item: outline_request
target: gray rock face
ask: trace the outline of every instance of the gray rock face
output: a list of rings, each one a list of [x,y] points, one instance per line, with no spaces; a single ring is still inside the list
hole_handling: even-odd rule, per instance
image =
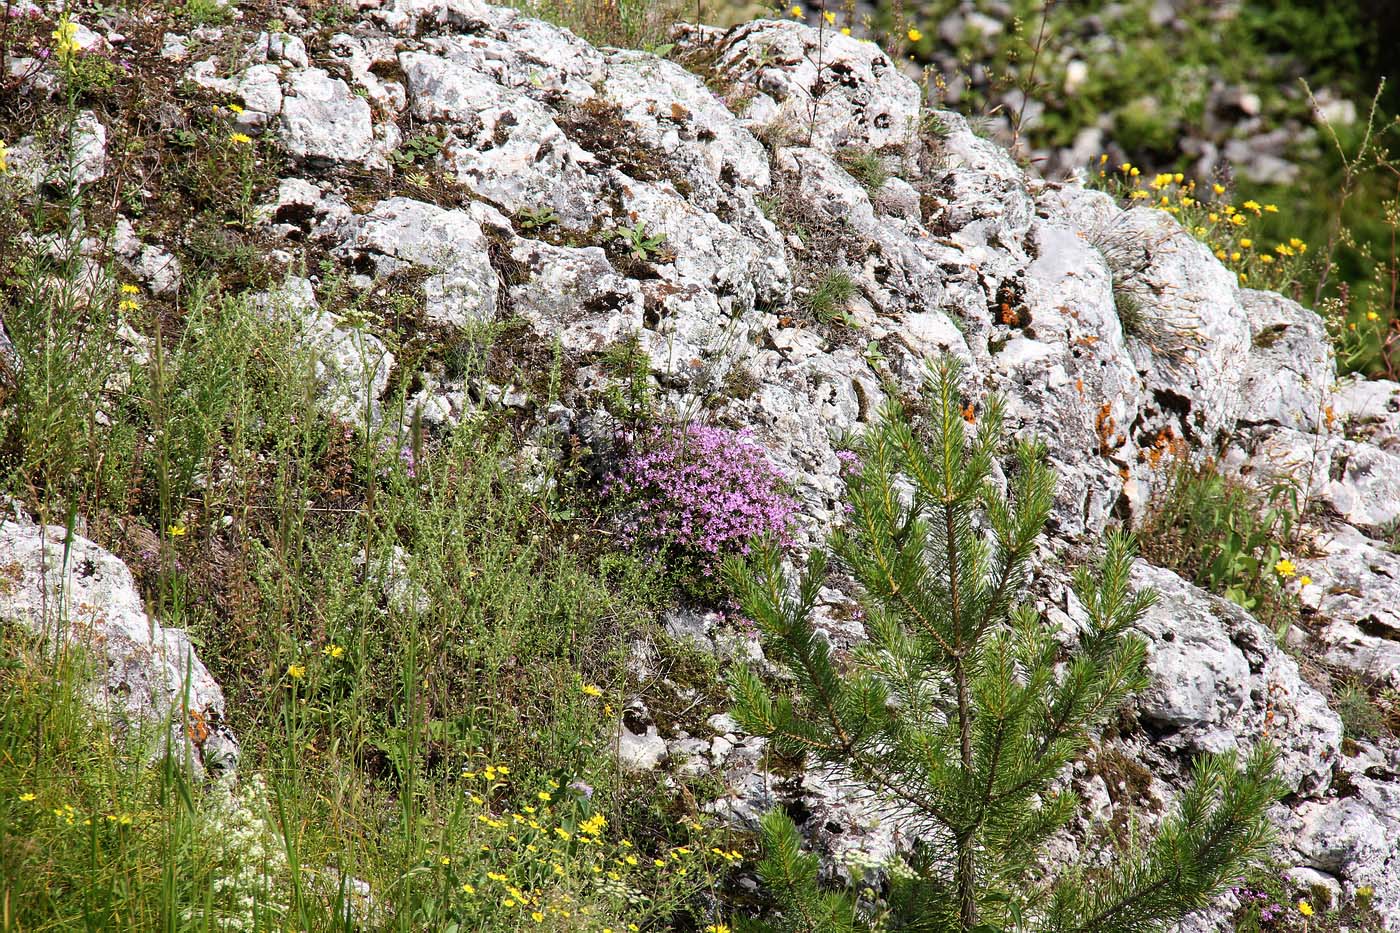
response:
[[[352,94],[348,84],[319,68],[309,68],[293,73],[286,81],[280,116],[280,133],[284,145],[294,157],[308,161],[320,160],[332,162],[382,164],[383,159],[374,154],[375,137],[371,111],[368,102]]]
[[[379,202],[369,213],[354,218],[347,224],[346,237],[338,251],[352,261],[368,261],[380,277],[414,266],[432,273],[423,281],[426,319],[435,324],[460,327],[470,322],[490,320],[496,309],[498,279],[489,259],[487,238],[480,224],[465,212],[442,209],[428,203],[400,197]]]
[[[7,518],[0,522],[0,620],[21,626],[53,644],[59,640],[82,648],[93,668],[92,702],[123,730],[143,735],[155,752],[166,748],[165,732],[179,760],[189,760],[196,768],[231,774],[238,763],[238,742],[223,724],[224,700],[220,687],[205,668],[184,630],[164,627],[148,615],[129,568],[114,555],[86,539],[59,526],[41,526],[23,519]]]
[[[541,333],[555,333],[564,349],[577,352],[597,351],[643,329],[643,294],[638,282],[617,275],[601,247],[578,248],[558,247],[536,241],[522,240],[511,248],[511,259],[520,265],[528,281],[510,288],[510,306],[514,312],[524,317]]]
[[[1390,780],[1382,781],[1360,774],[1349,775],[1355,790],[1351,796],[1305,803],[1285,824],[1292,846],[1303,864],[1336,880],[1350,898],[1362,884],[1374,888],[1372,897],[1387,931],[1400,930],[1400,910],[1394,909],[1400,898],[1400,791],[1391,771]]]
[[[727,178],[757,190],[769,187],[769,165],[766,151],[750,132],[737,124],[729,110],[708,90],[700,78],[676,64],[642,52],[620,51],[608,56],[603,94],[621,109],[621,116],[635,127],[641,138],[679,164],[697,163],[715,186]]]
[[[1354,377],[1338,380],[1337,390],[1330,400],[1331,413],[1354,439],[1361,440],[1391,452],[1400,452],[1400,383],[1384,380],[1365,380]]]
[[[827,151],[846,145],[873,150],[907,145],[918,132],[920,91],[878,47],[827,29],[819,41],[818,31],[800,24],[774,21],[756,21],[726,32],[713,51],[719,55],[713,66],[719,75],[733,82],[751,85],[777,103],[773,110],[762,113],[762,124]]]
[[[1273,742],[1282,750],[1279,776],[1291,792],[1310,798],[1327,790],[1342,738],[1342,722],[1316,691],[1301,679],[1296,662],[1279,648],[1272,634],[1239,607],[1189,584],[1170,572],[1139,561],[1132,572],[1134,585],[1153,587],[1160,599],[1137,627],[1149,644],[1148,664],[1153,682],[1136,703],[1143,719],[1167,733],[1158,743],[1190,752],[1245,751],[1262,738]]]
[[[1324,492],[1325,503],[1337,514],[1350,523],[1371,533],[1384,533],[1400,516],[1400,453],[1392,453],[1370,444],[1344,440],[1335,445],[1331,458],[1331,480]]]
[[[1335,382],[1335,362],[1322,320],[1317,314],[1276,293],[1244,289],[1239,295],[1251,329],[1251,347],[1243,388],[1244,407],[1239,419],[1247,424],[1269,423],[1311,433],[1325,429],[1325,409]]]

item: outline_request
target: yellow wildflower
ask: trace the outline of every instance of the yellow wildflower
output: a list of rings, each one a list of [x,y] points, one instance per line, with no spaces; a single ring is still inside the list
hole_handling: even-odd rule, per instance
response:
[[[124,298],[118,302],[118,310],[124,312],[133,312],[139,310],[141,306],[139,302],[133,300],[128,298]]]
[[[1140,170],[1136,167],[1132,167],[1129,172],[1130,176],[1137,178],[1140,174]]]
[[[120,287],[120,292],[124,294],[139,294],[140,290],[138,286],[128,283],[123,283]]]
[[[1266,204],[1263,208],[1263,212],[1274,213],[1278,213],[1278,207],[1273,204]]]
[[[1143,190],[1136,190],[1130,193],[1130,199],[1137,200],[1144,200],[1150,197],[1149,193]]]
[[[487,872],[487,879],[501,883],[507,882],[507,877],[504,875],[496,872]]]
[[[537,798],[542,801],[548,802],[552,800],[552,795],[548,792],[542,791],[537,793]]]
[[[304,677],[306,672],[306,668],[303,665],[293,664],[288,666],[286,674],[293,679],[300,679]]]
[[[907,36],[910,42],[919,42],[923,37],[922,32],[916,28],[912,27],[907,30]]]
[[[240,105],[236,104],[230,104],[228,107],[229,110],[236,115],[244,113],[244,108]]]
[[[1310,576],[1304,575],[1299,577],[1297,582],[1300,588],[1309,586],[1312,582]]]
[[[1242,258],[1242,254],[1238,251],[1235,251],[1230,254],[1230,260],[1234,262],[1238,262]]]
[[[1301,915],[1308,918],[1314,914],[1314,910],[1310,903],[1306,900],[1299,900],[1297,906],[1298,910]]]
[[[1374,888],[1370,885],[1362,885],[1357,887],[1355,894],[1359,897],[1364,898],[1370,898],[1374,893]]]
[[[36,794],[32,793],[26,793],[19,795],[19,800],[23,802],[33,802],[36,798]]]
[[[167,534],[171,537],[179,537],[187,534],[187,529],[181,522],[177,522],[167,527]]]
[[[475,887],[469,883],[463,883],[460,890],[469,895],[474,895],[476,891]]]
[[[834,13],[830,11],[824,11],[822,15],[827,25],[834,25],[836,17]]]
[[[248,135],[241,133],[234,133],[229,137],[229,141],[236,145],[248,145],[252,143],[252,139]]]
[[[77,24],[71,21],[66,14],[58,20],[57,28],[50,34],[55,41],[55,50],[61,57],[68,56],[79,50],[76,40]]]
[[[1241,214],[1237,213],[1231,216],[1231,223],[1237,226],[1241,226],[1245,225],[1246,221],[1245,217]]]
[[[1259,257],[1260,261],[1265,264],[1270,264],[1274,262],[1274,257],[1268,254],[1264,254]]]
[[[8,165],[7,160],[8,150],[4,141],[0,139],[0,174],[6,173],[8,170]]]
[[[1242,238],[1240,241],[1240,246],[1245,249],[1250,249],[1253,245],[1253,241],[1249,238]]]
[[[802,8],[797,5],[793,5],[789,11],[791,16],[795,18],[803,18],[804,14]]]
[[[450,856],[443,855],[440,859],[440,863],[443,865],[450,865],[452,860]]]
[[[1286,558],[1282,558],[1274,564],[1274,571],[1281,577],[1291,577],[1295,575],[1296,571],[1296,567],[1292,561]]]
[[[1212,192],[1218,196],[1224,194],[1226,190],[1225,187],[1218,183],[1214,183],[1212,186]]]
[[[344,647],[334,644],[329,644],[323,648],[323,654],[332,659],[340,659],[344,653]]]
[[[848,36],[852,35],[850,27],[843,27],[840,29],[841,35]]]
[[[542,923],[545,918],[544,914],[538,911],[531,912],[532,919],[537,923]]]
[[[707,926],[705,933],[731,933],[731,928],[726,924],[720,923]]]
[[[1261,212],[1262,209],[1259,203],[1251,199],[1244,201],[1242,207],[1257,214]]]
[[[1178,172],[1173,174],[1172,178],[1175,183],[1180,184],[1184,181],[1184,177],[1183,173]]]
[[[1133,170],[1133,164],[1125,162],[1119,166],[1119,170],[1121,173],[1128,174]]]
[[[1211,212],[1208,216],[1208,220],[1212,223],[1217,223],[1219,220],[1219,213]]]
[[[1295,237],[1289,239],[1288,244],[1294,249],[1300,252],[1305,252],[1307,248],[1307,244],[1303,241]]]
[[[596,698],[602,696],[603,691],[597,686],[589,684],[586,684],[581,687],[581,692],[587,696]]]
[[[1379,319],[1379,314],[1374,311],[1368,311],[1366,314],[1366,320],[1373,322]]]

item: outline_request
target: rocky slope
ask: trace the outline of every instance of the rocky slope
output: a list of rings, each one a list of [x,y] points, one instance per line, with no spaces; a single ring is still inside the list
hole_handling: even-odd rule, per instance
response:
[[[669,57],[590,46],[566,31],[475,0],[359,0],[359,15],[320,33],[304,21],[201,58],[189,37],[167,35],[164,46],[190,81],[241,101],[240,130],[285,153],[292,168],[257,214],[287,284],[259,299],[269,311],[289,315],[319,352],[325,404],[350,419],[395,417],[380,405],[397,365],[387,335],[323,310],[303,256],[325,257],[372,293],[408,276],[423,289],[420,329],[445,345],[487,320],[524,321],[523,355],[559,342],[567,383],[559,404],[537,411],[508,376],[470,387],[439,361],[416,373],[413,403],[428,426],[450,424],[480,405],[518,406],[534,424],[534,456],[553,457],[568,437],[602,442],[619,427],[603,407],[603,351],[634,333],[651,359],[656,392],[667,407],[750,429],[797,482],[805,547],[838,522],[842,439],[873,417],[887,389],[916,393],[928,358],[950,353],[966,360],[973,399],[1003,393],[1013,429],[1045,438],[1061,482],[1037,596],[1048,618],[1072,632],[1082,613],[1068,591],[1064,559],[1087,553],[1110,524],[1141,522],[1173,459],[1218,457],[1245,476],[1295,478],[1313,504],[1297,561],[1310,623],[1290,631],[1291,654],[1250,614],[1145,561],[1136,575],[1163,595],[1144,623],[1154,684],[1136,703],[1137,725],[1108,740],[1071,778],[1104,822],[1132,806],[1148,820],[1171,802],[1192,753],[1277,742],[1289,793],[1276,812],[1285,859],[1299,879],[1347,899],[1369,885],[1392,930],[1400,927],[1400,748],[1343,740],[1340,719],[1294,657],[1317,659],[1334,670],[1400,686],[1399,557],[1380,539],[1400,513],[1400,384],[1340,383],[1317,315],[1275,294],[1242,289],[1206,248],[1161,211],[1122,208],[1104,193],[1034,181],[955,113],[923,110],[920,91],[876,46],[790,22],[683,31]],[[176,632],[150,626],[121,562],[80,538],[81,560],[65,559],[64,533],[16,518],[0,526],[0,615],[42,626],[56,614],[55,586],[89,610],[67,635],[101,646],[107,696],[130,716],[161,717],[180,707],[188,647]],[[778,781],[758,769],[762,748],[722,717],[684,729],[633,710],[618,739],[626,763],[720,773],[730,791],[719,812],[749,822],[780,795],[805,798],[811,834],[837,857],[877,860],[906,839],[899,825],[837,775],[811,773]],[[677,608],[666,626],[722,655],[759,649],[717,614]],[[127,235],[110,250],[153,290],[172,274],[168,245]],[[199,722],[217,722],[223,700],[196,660],[187,705]],[[832,587],[823,609],[838,644],[861,638],[847,595]],[[81,184],[104,172],[102,122],[90,114]],[[853,286],[844,312],[824,315],[813,297],[837,272]],[[232,739],[206,729],[186,729],[208,764],[228,762]],[[1143,310],[1127,334],[1116,309],[1129,291]],[[456,183],[428,191],[413,176],[431,165]],[[24,143],[12,147],[11,164],[27,172]],[[429,136],[435,142],[405,159],[406,146]],[[657,676],[642,655],[634,662],[639,678]]]

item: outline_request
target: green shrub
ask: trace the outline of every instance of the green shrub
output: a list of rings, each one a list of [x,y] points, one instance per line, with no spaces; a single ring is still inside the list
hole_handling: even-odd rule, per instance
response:
[[[1223,474],[1211,462],[1198,467],[1181,460],[1175,461],[1165,487],[1144,524],[1141,537],[1144,556],[1160,566],[1169,567],[1200,586],[1238,603],[1281,634],[1297,615],[1294,565],[1286,556],[1302,509],[1297,487],[1284,481],[1261,491],[1242,480]]]

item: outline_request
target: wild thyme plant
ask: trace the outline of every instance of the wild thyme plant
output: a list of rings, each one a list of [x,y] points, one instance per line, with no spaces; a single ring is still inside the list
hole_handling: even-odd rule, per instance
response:
[[[849,527],[835,535],[829,550],[862,589],[869,642],[844,661],[814,629],[812,615],[829,557],[817,551],[796,586],[786,578],[778,551],[765,547],[750,561],[731,560],[725,570],[744,610],[762,629],[768,654],[792,674],[797,696],[774,693],[751,669],[737,668],[731,683],[735,716],[746,729],[770,739],[776,751],[846,769],[901,809],[922,840],[908,856],[908,871],[893,872],[882,928],[990,933],[1011,930],[1100,933],[1154,931],[1211,901],[1261,852],[1268,838],[1264,811],[1279,795],[1271,774],[1275,754],[1261,745],[1240,769],[1233,754],[1201,758],[1176,814],[1163,822],[1153,840],[1092,871],[1062,868],[1047,883],[1040,858],[1046,841],[1074,818],[1080,800],[1055,781],[1085,748],[1093,730],[1145,684],[1145,643],[1128,632],[1154,598],[1128,586],[1135,545],[1127,535],[1111,534],[1099,566],[1076,573],[1073,587],[1089,618],[1068,658],[1055,632],[1020,598],[1034,550],[1050,512],[1055,480],[1040,442],[1018,441],[1007,466],[1007,494],[992,479],[1002,448],[1002,404],[993,398],[970,426],[960,399],[957,364],[947,360],[933,369],[926,391],[931,423],[923,433],[892,403],[862,442],[863,465],[846,480],[852,509]],[[816,917],[860,913],[836,908],[801,866],[791,831],[765,824],[765,879],[778,889],[779,920],[753,929],[817,930]]]
[[[785,490],[785,480],[748,433],[692,423],[676,428],[660,428],[642,437],[607,482],[608,494],[622,511],[625,542],[642,546],[675,561],[696,590],[705,591],[717,580],[722,563],[729,556],[747,554],[753,542],[768,535],[785,544],[796,502]]]

